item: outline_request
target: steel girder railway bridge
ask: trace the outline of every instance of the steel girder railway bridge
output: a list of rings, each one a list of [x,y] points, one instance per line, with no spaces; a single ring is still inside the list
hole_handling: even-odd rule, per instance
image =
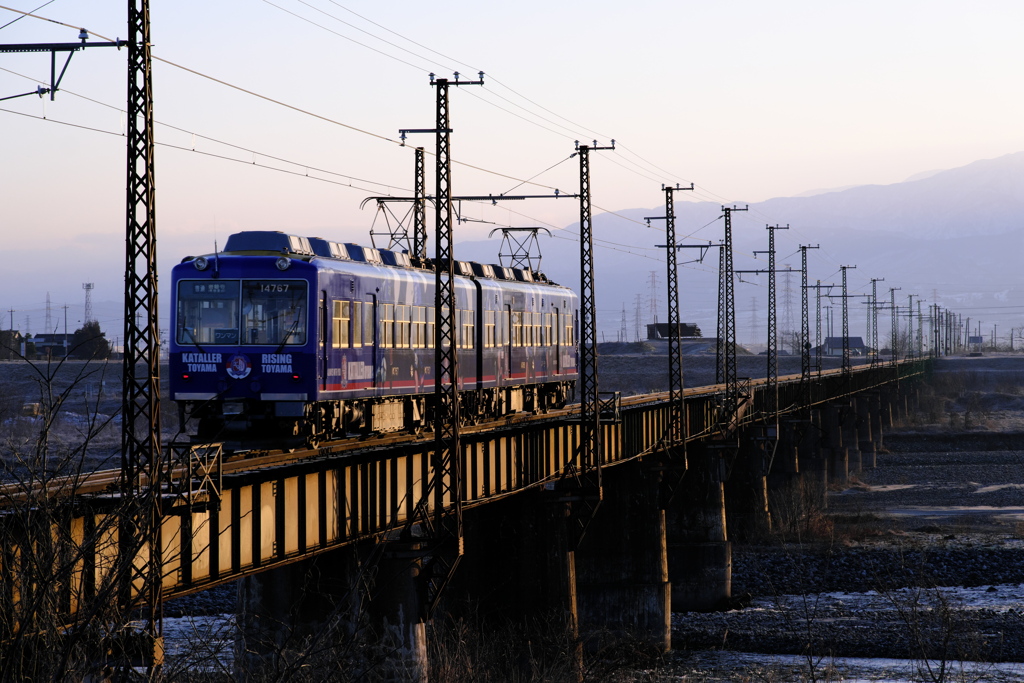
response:
[[[216,446],[191,448],[192,465],[167,472],[161,485],[164,512],[158,537],[162,597],[175,597],[290,564],[367,539],[395,538],[431,486],[433,439],[412,435],[375,440],[337,442],[312,451],[260,455],[243,459],[219,461]],[[755,434],[754,441],[782,443],[787,437],[764,431],[765,425],[814,422],[811,416],[868,397],[895,396],[899,386],[924,372],[927,362],[907,362],[894,365],[855,368],[852,372],[829,371],[802,382],[799,375],[778,379],[778,399],[767,396],[765,380],[756,380],[741,388],[740,406],[727,421],[722,419],[723,387],[692,388],[685,392],[685,436],[688,446],[710,445],[730,470],[744,458],[743,434]],[[529,490],[553,489],[567,475],[579,441],[579,415],[571,410],[463,430],[460,447],[462,504],[469,510]],[[102,592],[120,566],[144,567],[154,551],[148,544],[126,545],[118,536],[121,524],[110,516],[121,514],[120,472],[97,472],[68,490],[56,482],[45,498],[62,501],[66,512],[45,519],[50,531],[41,535],[67,547],[51,556],[76,558],[72,563],[52,568],[62,573],[56,602],[72,621],[78,608]],[[616,479],[616,467],[629,462],[664,464],[671,409],[667,393],[623,399],[618,414],[603,414],[600,460],[606,487]],[[28,588],[18,584],[19,569],[30,547],[17,543],[0,549],[1,607],[9,609]],[[816,440],[826,448],[836,425],[821,424]],[[686,472],[685,457],[677,446],[676,469]],[[776,414],[765,413],[768,405],[781,406]],[[13,523],[12,515],[0,517],[0,524]],[[135,579],[133,586],[141,591],[146,583]],[[856,422],[858,410],[846,410]],[[768,466],[759,475],[771,476]]]

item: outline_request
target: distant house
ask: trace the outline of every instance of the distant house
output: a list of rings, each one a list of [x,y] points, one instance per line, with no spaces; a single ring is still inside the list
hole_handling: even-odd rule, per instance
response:
[[[647,325],[647,339],[668,339],[670,335],[671,329],[668,323],[653,323]],[[701,338],[701,331],[698,325],[686,323],[678,323],[678,338]]]
[[[843,352],[843,337],[827,337],[819,349],[822,356],[842,356]],[[852,337],[848,337],[850,353],[852,355],[868,355],[871,349],[864,344],[862,337]],[[812,350],[812,355],[817,355],[818,347]]]
[[[19,331],[13,330],[0,330],[0,360],[12,360],[16,358],[23,352],[23,347],[24,337]]]
[[[37,356],[41,358],[45,358],[49,357],[56,358],[66,356],[66,350],[70,351],[73,344],[73,334],[62,334],[50,333],[48,334],[37,334],[28,341],[34,344]]]

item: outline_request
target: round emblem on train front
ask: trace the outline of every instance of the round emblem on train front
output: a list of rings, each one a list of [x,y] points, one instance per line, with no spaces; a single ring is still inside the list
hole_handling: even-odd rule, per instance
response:
[[[251,372],[251,361],[245,354],[235,354],[228,359],[226,366],[228,375],[232,378],[240,380],[246,378]]]

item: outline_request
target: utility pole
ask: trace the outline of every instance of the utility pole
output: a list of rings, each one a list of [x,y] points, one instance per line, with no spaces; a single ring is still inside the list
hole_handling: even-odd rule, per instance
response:
[[[685,442],[685,411],[683,401],[683,370],[680,331],[680,316],[678,292],[677,261],[677,247],[675,231],[674,198],[674,191],[693,190],[694,186],[683,188],[677,184],[675,187],[662,185],[665,196],[665,216],[653,218],[665,220],[667,244],[661,246],[666,248],[667,277],[668,335],[670,414],[668,434],[668,442],[671,447]]]

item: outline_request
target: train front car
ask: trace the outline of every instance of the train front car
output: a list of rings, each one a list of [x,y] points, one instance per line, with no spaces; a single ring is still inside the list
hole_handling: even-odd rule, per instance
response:
[[[240,233],[229,238],[223,254],[186,259],[172,271],[173,330],[170,342],[170,398],[178,403],[182,427],[202,441],[287,436],[302,437],[306,406],[316,388],[316,268],[308,262],[313,254],[307,239],[278,233]]]

